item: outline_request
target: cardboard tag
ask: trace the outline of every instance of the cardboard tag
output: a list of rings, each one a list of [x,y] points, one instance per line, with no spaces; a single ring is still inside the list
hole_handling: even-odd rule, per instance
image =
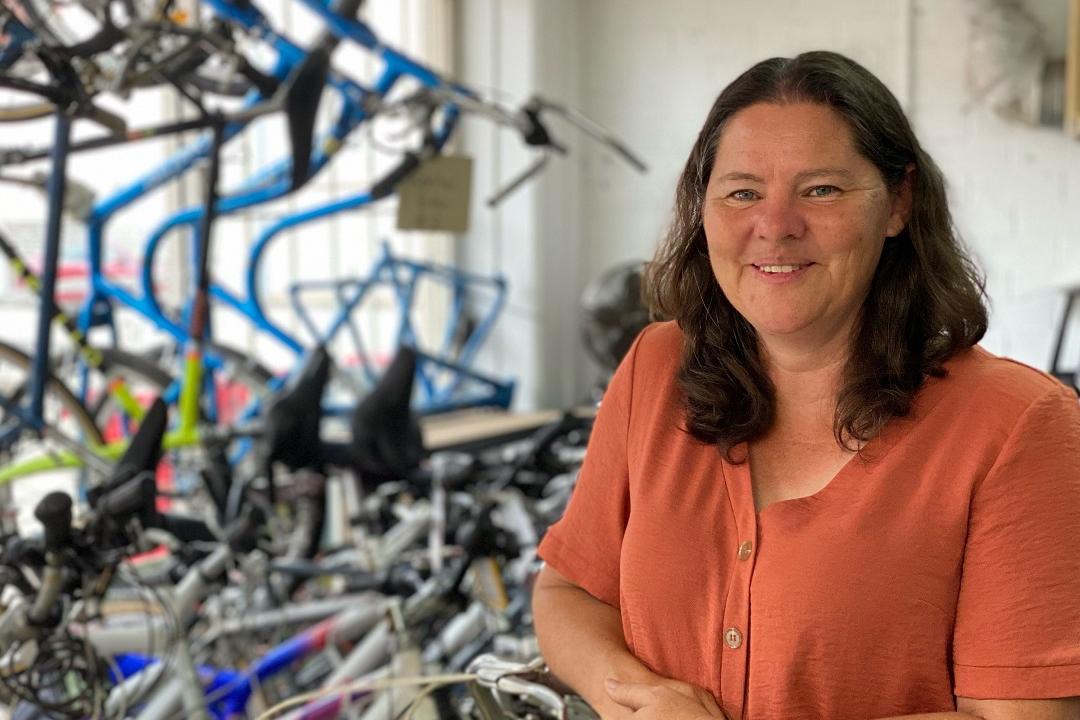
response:
[[[464,233],[468,228],[471,188],[472,161],[471,157],[438,155],[426,161],[398,187],[397,229],[402,230],[419,230]]]

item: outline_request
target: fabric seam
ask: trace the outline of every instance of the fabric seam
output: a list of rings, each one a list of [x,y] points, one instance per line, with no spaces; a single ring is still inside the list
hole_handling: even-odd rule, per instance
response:
[[[1044,393],[1032,401],[1018,416],[1010,428],[1002,445],[986,473],[973,484],[969,500],[970,506],[986,478],[992,474],[998,466],[1003,452],[1011,443],[1018,428],[1035,407],[1057,394],[1059,388],[1051,387]]]
[[[556,536],[552,536],[548,546],[554,546],[556,556],[571,556],[583,566],[591,570],[590,575],[599,575],[596,571],[600,569],[592,560],[584,555],[577,552],[570,543],[565,542]],[[560,563],[553,563],[546,558],[543,558],[545,562],[554,566]],[[598,600],[607,603],[607,601],[593,595]],[[555,569],[561,571],[557,566]],[[621,591],[618,593],[621,598]],[[586,583],[590,584],[587,579]]]
[[[970,665],[954,662],[953,665],[958,668],[983,669],[1027,670],[1032,669],[1044,669],[1080,667],[1080,662],[1074,663],[1055,664],[1047,665]]]

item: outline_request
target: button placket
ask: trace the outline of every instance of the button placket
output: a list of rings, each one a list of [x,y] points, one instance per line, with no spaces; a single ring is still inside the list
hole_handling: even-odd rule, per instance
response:
[[[735,465],[724,462],[723,469],[734,521],[734,538],[729,537],[728,553],[733,555],[730,567],[730,589],[724,609],[721,636],[721,677],[722,705],[731,716],[741,716],[745,702],[746,684],[749,668],[750,588],[756,561],[758,533],[749,469],[746,463]]]

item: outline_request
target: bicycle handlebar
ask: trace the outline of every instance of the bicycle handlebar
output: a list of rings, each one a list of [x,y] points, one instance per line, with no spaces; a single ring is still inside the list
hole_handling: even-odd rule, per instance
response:
[[[39,626],[53,626],[60,618],[54,614],[54,606],[63,588],[63,551],[69,547],[72,539],[72,499],[64,492],[52,492],[45,496],[38,504],[34,512],[36,518],[43,524],[45,531],[44,545],[46,553],[46,566],[42,577],[42,581],[33,605],[27,613],[27,619],[31,624]]]
[[[72,498],[65,492],[52,492],[47,495],[39,502],[34,511],[34,515],[42,524],[44,528],[44,545],[46,552],[59,553],[68,547],[72,539]]]
[[[548,671],[541,657],[527,663],[519,663],[505,660],[491,654],[483,654],[471,661],[467,668],[467,673],[476,675],[476,685],[489,690],[531,700],[550,717],[562,719],[568,717],[568,706],[561,692],[537,680]]]
[[[152,472],[145,472],[100,495],[93,507],[99,516],[114,522],[124,522],[127,518],[138,517],[145,526],[154,512],[156,491],[155,480]]]

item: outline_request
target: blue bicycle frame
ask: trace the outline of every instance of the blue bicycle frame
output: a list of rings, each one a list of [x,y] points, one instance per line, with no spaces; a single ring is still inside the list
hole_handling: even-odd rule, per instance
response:
[[[175,154],[160,166],[125,188],[95,205],[87,225],[90,289],[78,319],[80,329],[85,333],[92,327],[104,325],[111,329],[114,344],[117,340],[111,302],[116,300],[147,318],[181,344],[187,337],[186,329],[165,315],[151,292],[144,291],[140,298],[105,277],[102,262],[105,225],[116,213],[186,172],[210,151],[209,138],[203,138]],[[325,165],[340,145],[342,139],[361,122],[364,116],[363,103],[372,92],[335,72],[327,82],[338,91],[343,101],[340,115],[332,130],[320,140],[311,164],[312,174]],[[291,160],[283,160],[265,169],[247,182],[234,196],[221,199],[218,212],[226,212],[280,197],[290,190]],[[276,79],[282,80],[307,56],[303,49],[272,30],[264,17],[252,6],[240,10],[222,1],[216,3],[243,20],[256,36],[269,41],[279,56],[272,73]],[[211,371],[220,368],[221,362],[211,351],[204,360],[206,368]],[[193,229],[203,214],[200,207],[198,212],[182,214],[181,220],[188,219]],[[236,137],[243,128],[240,124],[232,124],[225,130],[226,140]],[[253,91],[244,104],[249,107],[265,99]],[[167,394],[169,402],[175,401],[179,388],[174,384]],[[83,367],[81,389],[85,398],[88,370]],[[151,247],[159,242],[166,229],[150,239]]]
[[[417,408],[422,412],[433,412],[476,404],[508,407],[512,396],[513,384],[499,381],[475,373],[469,366],[505,302],[505,281],[462,272],[447,267],[412,262],[393,257],[385,245],[382,254],[366,277],[327,282],[339,291],[341,308],[325,335],[316,330],[298,300],[299,288],[326,287],[323,283],[299,283],[289,289],[297,311],[318,344],[330,343],[343,328],[349,328],[361,358],[365,357],[358,334],[349,320],[353,311],[362,301],[367,291],[373,283],[395,281],[400,302],[402,320],[398,335],[399,344],[416,345],[416,338],[408,314],[420,274],[428,274],[450,284],[453,289],[453,313],[457,319],[463,315],[468,285],[491,284],[496,290],[496,301],[474,332],[469,337],[456,361],[449,360],[456,327],[448,326],[442,350],[434,356],[422,352],[418,376],[422,393]],[[268,334],[299,356],[307,350],[301,342],[267,317],[261,299],[260,267],[270,243],[287,230],[346,211],[365,207],[380,199],[369,191],[283,217],[265,229],[250,249],[246,278],[246,298],[240,298],[220,285],[211,284],[212,296],[248,318],[257,329]],[[433,148],[436,152],[444,145],[456,124],[458,112],[452,105],[433,139]],[[464,379],[474,380],[489,390],[468,400],[452,397]],[[425,371],[425,364],[435,364],[456,374],[456,380],[449,386],[437,386],[430,368]],[[151,273],[146,269],[154,260],[149,256],[143,274],[144,291],[152,294]],[[378,375],[369,361],[362,366],[368,381],[373,385]],[[396,282],[401,271],[411,276],[405,283]],[[345,294],[345,288],[356,288],[356,293]],[[331,412],[341,409],[327,408]]]
[[[6,447],[27,428],[40,433],[44,427],[44,395],[49,376],[48,360],[50,348],[50,326],[55,310],[55,292],[61,235],[61,221],[66,181],[67,159],[71,136],[72,119],[61,111],[55,114],[54,140],[50,175],[48,181],[48,204],[38,320],[35,353],[31,363],[29,394],[26,407],[22,407],[14,400],[0,395],[0,402],[6,413],[18,422],[0,429],[0,448]]]
[[[142,297],[137,297],[107,280],[102,273],[102,235],[105,221],[118,210],[188,169],[205,151],[208,144],[204,141],[172,158],[160,169],[95,207],[88,232],[91,261],[91,292],[80,315],[80,327],[85,331],[94,325],[107,324],[115,332],[110,301],[114,298],[143,315],[179,342],[187,341],[185,329],[165,315],[153,293],[152,270],[154,256],[164,236],[172,230],[184,226],[195,227],[203,213],[202,207],[190,208],[173,215],[152,234],[146,245],[142,277]],[[341,114],[330,133],[318,143],[311,162],[311,173],[317,172],[328,162],[346,135],[371,116],[365,108],[371,95],[384,96],[401,77],[413,77],[429,87],[441,87],[445,85],[436,73],[378,42],[373,33],[361,23],[356,24],[365,30],[353,34],[361,43],[378,54],[387,64],[371,91],[339,75],[331,76],[329,83],[341,92],[343,104]],[[217,213],[227,214],[281,197],[291,189],[288,177],[292,163],[283,161],[258,174],[234,194],[219,201]],[[244,25],[256,36],[269,40],[280,55],[276,76],[281,77],[302,58],[302,50],[272,30],[265,18],[251,5],[240,7],[223,0],[211,0],[210,4],[220,15]],[[205,362],[209,371],[221,366],[211,353]],[[444,135],[449,135],[457,115],[454,109]],[[171,401],[177,393],[174,387],[166,395]],[[257,308],[251,319],[265,316]]]
[[[474,371],[471,366],[475,356],[505,304],[507,283],[503,276],[491,277],[465,272],[453,267],[395,257],[384,242],[380,254],[366,276],[327,281],[309,281],[294,283],[289,290],[295,312],[318,345],[328,345],[344,329],[348,330],[360,361],[360,368],[368,384],[374,386],[380,374],[367,353],[360,331],[352,321],[353,314],[372,290],[379,286],[388,286],[394,291],[399,309],[396,345],[417,348],[418,411],[429,414],[475,406],[510,407],[514,385],[513,381],[500,381]],[[420,349],[410,312],[420,283],[423,278],[430,278],[449,287],[451,292],[450,321],[446,324],[440,348],[433,354]],[[304,291],[332,289],[338,297],[339,309],[325,330],[320,330],[302,303],[301,296]],[[466,303],[475,287],[487,287],[495,296],[475,328],[470,331],[456,356],[455,347],[466,313]],[[335,414],[347,409],[327,408],[328,412]],[[440,381],[439,374],[451,376],[448,381]],[[468,384],[482,389],[469,391]]]

